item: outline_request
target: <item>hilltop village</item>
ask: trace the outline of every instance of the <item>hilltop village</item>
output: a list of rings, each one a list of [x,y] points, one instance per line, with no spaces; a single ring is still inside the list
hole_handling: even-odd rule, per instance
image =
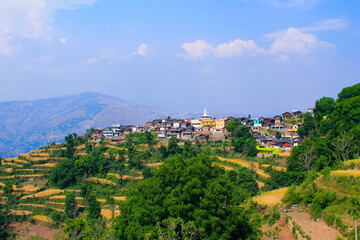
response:
[[[226,129],[227,124],[233,120],[239,122],[248,127],[250,131],[256,140],[257,144],[257,149],[259,154],[275,154],[281,151],[286,152],[290,152],[293,146],[298,146],[301,138],[298,133],[298,129],[302,126],[304,114],[301,111],[295,110],[271,117],[267,117],[251,118],[251,116],[238,118],[233,117],[217,118],[208,115],[205,107],[203,115],[199,118],[175,119],[169,117],[165,119],[157,119],[148,122],[144,125],[127,125],[115,124],[110,127],[99,129],[95,129],[89,140],[93,142],[107,141],[113,143],[124,143],[127,135],[131,133],[138,133],[151,132],[156,133],[159,139],[164,141],[172,137],[180,139],[180,144],[187,140],[192,141],[214,141],[218,140],[223,141],[227,140],[230,134]],[[307,114],[313,115],[313,109],[309,108]]]

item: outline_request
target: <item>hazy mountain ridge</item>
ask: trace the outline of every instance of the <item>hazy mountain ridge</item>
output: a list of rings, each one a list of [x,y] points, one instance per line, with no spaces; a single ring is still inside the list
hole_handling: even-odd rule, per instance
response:
[[[165,117],[171,114],[167,111],[159,108],[137,103],[135,104],[126,102],[116,98],[103,95],[96,93],[83,93],[78,95],[30,101],[20,101],[4,102],[0,103],[0,157],[14,156],[37,148],[53,141],[57,142],[62,141],[67,133],[75,132],[79,134],[83,134],[88,129],[92,127],[103,127],[110,126],[115,123],[128,124],[143,124],[148,121],[158,117]]]

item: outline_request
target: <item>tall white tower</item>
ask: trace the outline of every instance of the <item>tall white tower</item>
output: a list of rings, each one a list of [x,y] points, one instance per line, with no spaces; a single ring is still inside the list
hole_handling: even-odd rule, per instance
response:
[[[208,115],[207,116],[206,108],[204,108],[204,112],[202,116],[201,115],[201,119],[211,119],[212,117]]]

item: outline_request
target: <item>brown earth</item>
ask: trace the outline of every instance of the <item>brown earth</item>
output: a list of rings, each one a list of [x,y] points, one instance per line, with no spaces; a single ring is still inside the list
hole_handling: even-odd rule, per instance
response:
[[[342,236],[338,231],[326,225],[326,223],[321,220],[317,221],[312,220],[309,214],[305,212],[301,212],[294,210],[293,212],[286,214],[291,217],[294,222],[301,227],[301,228],[305,233],[307,235],[311,237],[311,239],[318,240],[335,240],[337,236]]]
[[[24,222],[16,222],[18,223],[14,223],[10,224],[10,226],[14,231],[17,236],[15,239],[34,239],[34,237],[40,237],[48,239],[53,239],[56,234],[61,230],[52,228],[39,224],[36,224],[36,225]]]
[[[293,240],[295,239],[290,228],[289,227],[286,223],[286,222],[285,218],[283,218],[278,221],[271,227],[266,225],[262,226],[261,229],[263,232],[272,231],[277,232],[277,238],[276,238],[274,239],[282,240]],[[275,238],[271,238],[267,237],[264,233],[264,235],[261,239],[262,240],[268,240],[273,239]],[[278,231],[275,230],[278,229]]]

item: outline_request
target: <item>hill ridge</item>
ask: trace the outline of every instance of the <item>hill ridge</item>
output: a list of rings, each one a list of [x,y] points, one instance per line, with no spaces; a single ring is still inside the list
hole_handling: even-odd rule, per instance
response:
[[[94,92],[85,92],[80,94],[45,99],[27,100],[0,102],[0,157],[8,157],[15,156],[22,153],[37,149],[41,146],[54,141],[59,142],[63,141],[65,134],[75,132],[82,134],[88,129],[92,127],[105,127],[115,123],[128,124],[140,124],[158,117],[168,116],[170,112],[160,108],[140,103],[132,103],[110,96]]]

